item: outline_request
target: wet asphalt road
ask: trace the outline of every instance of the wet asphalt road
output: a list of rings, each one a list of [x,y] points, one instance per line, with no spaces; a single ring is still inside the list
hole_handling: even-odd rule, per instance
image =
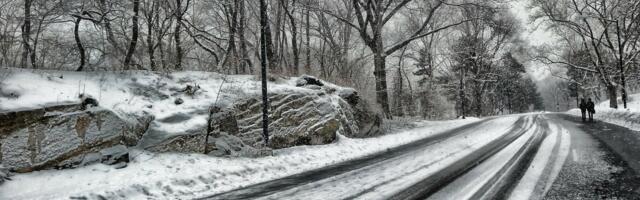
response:
[[[549,135],[550,124],[568,130],[562,134],[570,134],[570,144],[568,156],[556,159],[560,141],[553,149],[552,160],[561,160],[557,177],[547,177],[552,166],[545,166],[545,172],[540,179],[551,180],[546,183],[540,180],[531,199],[640,199],[640,142],[640,133],[618,126],[602,122],[584,123],[577,117],[561,114],[543,114],[535,117],[535,123],[541,128],[535,133],[540,136],[529,139],[527,148],[522,148],[514,159],[492,179],[490,184],[484,185],[482,190],[473,195],[472,199],[507,199],[514,196],[515,189],[527,170],[531,168],[533,158],[540,149],[543,138]],[[377,154],[288,177],[250,186],[204,198],[202,199],[247,199],[264,198],[269,199],[270,195],[281,193],[303,185],[312,185],[317,182],[338,177],[342,174],[361,171],[369,166],[387,162],[393,162],[393,159],[404,156],[425,147],[452,137],[463,132],[467,132],[493,119],[489,118],[482,121],[452,130]],[[392,199],[426,199],[474,168],[522,135],[525,130],[532,127],[525,127],[521,117],[514,125],[511,133],[467,156],[436,175],[427,177],[394,195]],[[361,194],[354,194],[346,199],[358,199]],[[557,134],[559,142],[561,134]]]
[[[640,133],[626,128],[598,121],[584,123],[577,116],[559,115],[548,115],[552,120],[561,124],[568,129],[571,136],[571,149],[568,157],[560,173],[550,189],[544,199],[640,199],[640,177],[638,173],[640,169]]]

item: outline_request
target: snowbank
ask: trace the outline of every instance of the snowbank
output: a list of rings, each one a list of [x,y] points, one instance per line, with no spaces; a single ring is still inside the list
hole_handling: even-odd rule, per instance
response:
[[[622,108],[616,109],[609,108],[609,101],[605,101],[600,103],[596,105],[596,113],[594,116],[594,118],[602,121],[618,125],[623,126],[636,131],[640,131],[640,94],[632,94],[634,95],[629,95],[628,104],[627,103],[628,108],[626,109]],[[572,109],[567,113],[578,116],[582,116],[579,109]],[[619,107],[623,107],[620,104]]]
[[[196,154],[158,154],[147,152],[134,152],[133,158],[128,167],[123,169],[119,169],[101,164],[97,164],[82,168],[61,171],[53,170],[42,171],[26,174],[19,174],[12,177],[13,181],[9,181],[0,187],[0,199],[67,199],[71,197],[86,197],[90,199],[106,198],[111,199],[158,199],[197,198],[237,188],[294,174],[375,153],[420,139],[473,122],[479,119],[467,119],[437,122],[422,121],[418,123],[419,128],[373,138],[355,139],[339,136],[338,141],[332,144],[317,146],[304,146],[275,150],[273,156],[258,158],[226,158],[212,157]]]

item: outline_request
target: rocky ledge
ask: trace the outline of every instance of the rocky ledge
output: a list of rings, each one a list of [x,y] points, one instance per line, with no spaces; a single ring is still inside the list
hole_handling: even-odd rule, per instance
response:
[[[172,116],[162,119],[156,119],[152,116],[134,117],[129,116],[121,117],[111,111],[99,107],[86,109],[80,104],[69,104],[48,106],[38,109],[0,112],[0,165],[14,172],[29,172],[42,169],[67,168],[99,162],[125,167],[129,159],[129,149],[135,148],[156,152],[202,153],[214,156],[240,156],[253,157],[271,155],[271,149],[286,148],[301,145],[317,145],[335,142],[338,133],[348,137],[369,137],[382,134],[380,127],[382,120],[358,94],[355,90],[326,84],[316,78],[305,76],[298,80],[294,89],[273,91],[269,96],[269,133],[269,143],[265,145],[262,133],[262,103],[259,95],[250,95],[241,99],[214,104],[200,112],[208,113],[208,124],[202,127],[196,127],[182,134],[167,137],[155,123],[180,123],[191,116]]]

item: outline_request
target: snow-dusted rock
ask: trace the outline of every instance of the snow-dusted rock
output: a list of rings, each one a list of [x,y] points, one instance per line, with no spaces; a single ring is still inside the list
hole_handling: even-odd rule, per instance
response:
[[[382,134],[379,127],[381,122],[381,117],[371,110],[367,103],[360,99],[354,89],[323,86],[321,91],[303,92],[290,91],[270,94],[269,98],[270,102],[269,129],[270,134],[268,147],[276,149],[302,145],[314,145],[331,143],[335,140],[338,133],[351,137],[367,137]],[[240,101],[225,109],[214,109],[211,122],[211,129],[213,138],[222,133],[240,138],[244,144],[260,150],[264,145],[262,133],[262,102],[258,96]],[[306,79],[299,79],[297,85],[303,87],[308,85],[298,83]]]
[[[10,177],[12,175],[8,168],[4,167],[4,165],[0,163],[0,185],[6,181],[9,180],[11,180]]]
[[[75,104],[49,106],[39,109],[25,110],[0,113],[0,161],[9,169],[19,172],[26,172],[44,169],[76,166],[81,163],[85,155],[103,150],[120,144],[135,143],[146,125],[142,123],[134,123],[123,120],[112,112],[107,110],[96,108],[85,111],[80,110],[81,105]]]
[[[303,75],[303,76],[297,79],[296,82],[296,87],[300,87],[311,86],[311,85],[320,87],[324,86],[323,82],[319,79],[315,77],[307,75]]]
[[[368,103],[361,98],[359,96],[356,90],[348,88],[339,91],[339,96],[346,101],[347,101],[353,110],[354,119],[359,128],[359,132],[352,132],[352,134],[345,134],[345,136],[350,137],[354,137],[359,138],[376,136],[380,135],[384,133],[381,129],[382,123],[382,116],[374,111]]]
[[[252,156],[269,155],[272,148],[283,148],[301,145],[310,145],[331,143],[341,134],[350,137],[367,137],[379,134],[380,117],[360,98],[355,90],[338,86],[313,77],[289,78],[273,76],[269,85],[270,101],[270,144],[265,147],[262,136],[261,95],[260,83],[254,76],[240,75],[224,75],[207,72],[180,72],[165,74],[132,71],[124,73],[110,72],[95,72],[25,71],[17,69],[10,71],[8,78],[0,81],[0,113],[19,112],[18,118],[7,113],[9,120],[0,120],[0,153],[5,155],[0,160],[11,159],[11,167],[16,166],[43,168],[98,162],[102,156],[97,151],[113,146],[116,140],[126,146],[157,152],[202,153],[219,156]],[[78,105],[63,109],[51,109],[49,104],[63,102],[78,102],[78,93],[94,96],[100,107],[81,112]],[[42,112],[17,109],[45,107],[51,111]],[[126,132],[121,128],[104,128],[105,124],[115,127],[126,125]],[[41,158],[43,153],[47,153],[49,159]],[[17,150],[7,150],[8,145]]]

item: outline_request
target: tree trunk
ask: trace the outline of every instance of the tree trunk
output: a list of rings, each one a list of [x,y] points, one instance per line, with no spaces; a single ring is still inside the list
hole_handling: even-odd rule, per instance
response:
[[[182,47],[181,38],[181,27],[183,14],[182,13],[182,0],[176,0],[176,9],[175,13],[176,23],[174,33],[174,37],[176,52],[176,59],[174,64],[174,68],[179,71],[183,70],[182,63],[183,57],[184,55]]]
[[[484,88],[484,84],[482,83],[477,83],[478,85],[476,89],[475,94],[476,110],[476,115],[477,117],[481,117],[482,115],[482,97]]]
[[[29,59],[29,55],[31,51],[30,41],[31,37],[31,8],[32,0],[25,0],[24,7],[24,22],[21,28],[22,30],[22,36],[23,50],[21,62],[21,67],[23,68],[27,68],[27,60]]]
[[[152,9],[148,15],[147,18],[147,52],[149,56],[150,67],[152,71],[156,71],[157,69],[155,58],[155,43],[153,39],[154,38],[153,27],[153,23],[154,19],[153,14],[154,12],[158,12],[157,8],[158,2],[153,1],[152,4]]]
[[[246,17],[244,0],[238,0],[237,8],[236,8],[238,13],[239,19],[237,33],[239,41],[238,40],[239,44],[240,56],[242,56],[241,61],[242,61],[240,65],[242,73],[247,73],[253,74],[253,68],[252,63],[250,59],[247,47],[247,41],[245,37],[245,36]]]
[[[460,116],[464,119],[466,118],[465,107],[465,83],[464,81],[465,73],[463,68],[461,71],[459,82],[459,95],[458,99],[460,106]]]
[[[108,8],[107,7],[106,0],[100,0],[100,6],[101,14],[104,19],[103,22],[103,26],[105,30],[107,38],[107,40],[111,46],[112,46],[114,51],[111,51],[111,53],[116,55],[113,57],[118,57],[123,54],[124,51],[119,45],[115,38],[115,36],[112,29],[110,21],[107,16],[112,11]]]
[[[264,38],[265,40],[263,41],[266,49],[266,54],[268,61],[268,66],[270,70],[275,70],[273,69],[277,68],[278,62],[277,56],[275,55],[272,36],[269,21],[266,21],[266,23],[262,29],[264,29]]]
[[[228,35],[228,42],[227,46],[226,51],[221,61],[218,65],[218,69],[222,70],[226,69],[230,72],[232,68],[237,75],[239,72],[237,58],[236,41],[235,39],[237,27],[237,5],[231,6],[233,5],[225,5],[226,9],[226,14],[229,32]]]
[[[44,21],[47,15],[43,14],[38,23],[38,25],[36,31],[35,37],[32,44],[31,45],[30,54],[30,58],[31,64],[34,69],[37,69],[37,48],[40,36],[41,36],[43,29]],[[41,56],[42,60],[41,65],[44,65],[45,57],[46,59],[46,53],[48,52],[43,52]]]
[[[617,89],[615,85],[608,85],[607,87],[608,95],[610,103],[610,108],[618,109],[617,98]]]
[[[379,103],[384,113],[386,118],[392,118],[390,111],[388,100],[388,96],[386,76],[386,57],[382,55],[382,52],[374,52],[374,72],[376,93],[377,99],[377,103]],[[384,51],[381,48],[380,51]]]
[[[307,8],[306,11],[305,33],[306,35],[306,62],[305,67],[306,73],[311,73],[311,61],[310,54],[311,50],[310,43],[310,8]]]
[[[82,19],[79,17],[77,17],[75,22],[74,25],[74,36],[75,40],[78,50],[80,57],[80,63],[76,71],[83,71],[85,64],[86,59],[85,48],[83,47],[79,33],[79,27]]]
[[[396,105],[395,107],[397,115],[401,117],[404,116],[403,104],[403,100],[405,100],[403,90],[403,66],[404,56],[406,52],[406,48],[403,48],[403,49],[398,60],[397,77],[396,76],[397,83],[396,94],[394,98],[396,99]]]
[[[299,60],[298,38],[298,33],[294,15],[293,14],[293,8],[290,9],[287,4],[284,0],[280,0],[285,10],[286,14],[289,19],[291,28],[291,35],[292,33],[291,40],[292,48],[294,60],[293,61],[293,70],[292,68],[293,75],[299,75]],[[292,7],[295,7],[295,0],[293,0],[292,5]]]
[[[619,64],[618,62],[620,72],[621,88],[621,97],[623,104],[624,109],[627,109],[627,98],[626,83],[624,65],[622,59],[622,54],[620,54]]]
[[[132,58],[136,48],[139,35],[139,10],[140,0],[133,0],[134,5],[133,6],[134,15],[132,19],[132,36],[124,61],[124,69],[129,71],[130,67]]]
[[[396,105],[394,106],[396,110],[395,111],[396,115],[401,117],[404,115],[403,111],[403,107],[402,102],[404,98],[403,97],[403,84],[402,71],[400,66],[399,64],[397,71],[397,75],[396,79],[397,83],[396,94],[394,98],[395,98],[395,103]],[[402,58],[399,59],[402,60]]]

